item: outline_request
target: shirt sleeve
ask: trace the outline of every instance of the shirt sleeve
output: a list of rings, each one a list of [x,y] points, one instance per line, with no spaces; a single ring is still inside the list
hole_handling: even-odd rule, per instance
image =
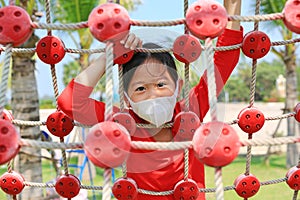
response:
[[[234,49],[236,50],[220,51],[216,51],[214,55],[215,73],[216,81],[217,95],[219,95],[224,86],[231,74],[238,62],[240,54],[240,49]],[[191,90],[189,95],[190,101],[190,110],[196,113],[199,117],[202,122],[209,109],[209,104],[207,82],[207,72],[205,71],[198,84]],[[229,46],[239,44],[243,41],[243,29],[241,26],[241,30],[237,30],[225,29],[222,35],[220,35],[217,42],[217,46]]]
[[[75,83],[74,78],[67,86],[60,95],[58,99],[58,103],[59,109],[63,111],[66,115],[75,120],[83,124],[90,125],[96,124],[96,123],[104,121],[105,104],[103,102],[97,101],[89,97],[94,88],[89,87],[76,82]]]

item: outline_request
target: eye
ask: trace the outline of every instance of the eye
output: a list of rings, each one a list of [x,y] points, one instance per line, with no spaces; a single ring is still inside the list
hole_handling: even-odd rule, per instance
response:
[[[157,84],[157,88],[158,86],[159,88],[165,86],[166,84],[162,82],[161,82]]]
[[[141,86],[135,89],[137,90],[134,91],[144,91],[146,88],[142,86]]]

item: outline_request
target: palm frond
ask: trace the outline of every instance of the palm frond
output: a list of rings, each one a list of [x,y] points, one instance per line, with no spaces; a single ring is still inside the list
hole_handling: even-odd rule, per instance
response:
[[[54,21],[59,21],[62,23],[74,23],[83,21],[87,21],[90,13],[94,7],[98,4],[98,0],[67,0],[69,1],[63,0],[56,0],[56,5],[53,9]]]
[[[36,7],[37,3],[36,0],[30,0],[26,2],[28,3],[27,4],[26,8],[29,15],[32,16],[34,11],[35,10],[37,6]]]
[[[261,14],[281,13],[284,7],[286,1],[284,0],[262,0],[260,10]],[[284,27],[282,20],[273,20],[271,24],[282,27]]]
[[[6,5],[6,4],[4,0],[0,0],[1,7],[7,6]]]

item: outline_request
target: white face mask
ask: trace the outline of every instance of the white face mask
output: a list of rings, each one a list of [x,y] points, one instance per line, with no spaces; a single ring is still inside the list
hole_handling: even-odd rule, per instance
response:
[[[154,125],[158,127],[168,122],[172,119],[177,97],[178,89],[178,84],[177,82],[176,87],[176,88],[173,95],[168,97],[159,97],[157,98],[144,100],[139,102],[134,102],[130,99],[126,93],[125,94],[133,110],[138,116]]]

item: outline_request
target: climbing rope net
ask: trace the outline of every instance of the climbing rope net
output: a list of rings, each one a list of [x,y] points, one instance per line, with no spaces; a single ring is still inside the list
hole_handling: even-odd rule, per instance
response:
[[[0,89],[0,111],[2,118],[0,122],[0,146],[1,164],[7,164],[7,172],[2,175],[0,185],[2,190],[14,199],[21,193],[24,187],[53,187],[60,196],[71,199],[77,195],[80,189],[95,190],[102,190],[102,199],[111,199],[111,191],[117,199],[133,199],[139,193],[157,196],[173,195],[175,199],[196,199],[199,193],[216,193],[216,199],[220,200],[224,198],[224,191],[235,190],[240,197],[247,199],[255,195],[261,186],[286,182],[294,192],[293,199],[297,199],[298,191],[300,187],[300,165],[291,168],[283,178],[262,182],[250,173],[252,147],[278,145],[296,143],[300,141],[300,137],[252,138],[253,133],[258,132],[263,126],[265,121],[283,119],[293,117],[298,121],[300,120],[300,106],[295,105],[295,111],[272,117],[265,117],[261,111],[254,107],[257,59],[261,58],[267,54],[272,46],[286,45],[299,42],[299,38],[286,41],[271,42],[268,35],[258,30],[259,21],[283,20],[287,28],[296,33],[300,33],[299,10],[300,0],[288,0],[282,13],[259,15],[260,0],[257,1],[255,16],[228,16],[225,9],[218,3],[214,1],[197,1],[188,7],[188,1],[184,0],[184,8],[185,18],[168,21],[142,21],[130,19],[126,10],[118,4],[110,3],[103,4],[95,8],[91,13],[88,21],[71,24],[52,24],[50,16],[50,2],[46,0],[46,23],[32,22],[26,11],[19,7],[14,5],[14,1],[10,1],[10,5],[0,9],[0,35],[1,51],[5,52]],[[134,52],[123,47],[116,38],[121,37],[130,30],[130,26],[145,26],[152,27],[185,25],[185,33],[174,41],[173,48],[147,49],[140,48],[134,51],[141,52],[173,52],[175,57],[185,64],[184,72],[185,84],[184,96],[186,107],[189,108],[189,88],[188,84],[190,64],[197,59],[203,50],[208,61],[206,64],[208,93],[211,121],[202,125],[195,114],[187,110],[179,113],[174,122],[162,126],[169,127],[177,126],[177,130],[183,140],[176,142],[147,142],[131,141],[127,134],[132,134],[136,127],[145,128],[153,128],[148,124],[136,124],[129,114],[124,113],[124,100],[120,94],[120,112],[111,118],[113,106],[113,64],[119,64],[119,93],[123,94],[122,65],[130,60]],[[92,54],[106,51],[106,94],[105,121],[96,125],[91,128],[91,133],[84,142],[74,143],[65,143],[64,139],[72,130],[74,126],[88,127],[67,117],[59,108],[44,121],[26,121],[14,119],[8,111],[4,109],[12,53],[36,53],[41,60],[51,66],[51,72],[56,100],[59,96],[55,65],[63,59],[65,53]],[[237,119],[230,122],[222,122],[218,120],[217,113],[216,82],[213,57],[215,51],[226,51],[235,49],[242,49],[243,53],[252,59],[252,74],[249,105],[241,111]],[[126,161],[130,148],[149,150],[184,150],[184,180],[178,183],[173,190],[156,192],[138,188],[134,181],[126,177],[127,172]],[[13,170],[12,161],[22,147],[32,147],[48,149],[61,149],[63,162],[64,173],[54,184],[29,182]],[[89,159],[97,166],[105,169],[103,186],[82,185],[77,177],[69,173],[66,149],[85,149]],[[74,49],[66,48],[60,39],[52,35],[52,30],[74,30],[88,28],[95,38],[107,45],[104,49]],[[254,30],[246,34],[241,44],[230,46],[214,47],[212,40],[222,33],[228,21],[235,21],[254,22]],[[199,158],[207,166],[215,168],[215,188],[198,188],[194,182],[188,178],[189,161],[188,156],[192,149]],[[235,160],[241,146],[247,146],[246,167],[245,173],[240,175],[234,182],[233,186],[223,186],[222,179],[222,168]],[[52,134],[60,138],[60,142],[45,142],[21,138],[14,126],[46,126]],[[106,137],[112,137],[109,142],[113,142],[122,135],[123,148],[117,149],[120,156],[116,159],[106,156],[97,158],[97,147],[101,144],[93,142],[103,141],[107,142]],[[14,48],[23,43],[31,36],[33,29],[48,29],[48,35],[40,40],[34,48]],[[123,177],[115,182],[111,188],[111,169],[122,165]],[[248,139],[239,139],[230,125],[237,124],[248,135]],[[200,44],[199,39],[204,41],[204,45]],[[115,124],[122,124],[123,129]],[[98,134],[100,129],[104,135]]]

